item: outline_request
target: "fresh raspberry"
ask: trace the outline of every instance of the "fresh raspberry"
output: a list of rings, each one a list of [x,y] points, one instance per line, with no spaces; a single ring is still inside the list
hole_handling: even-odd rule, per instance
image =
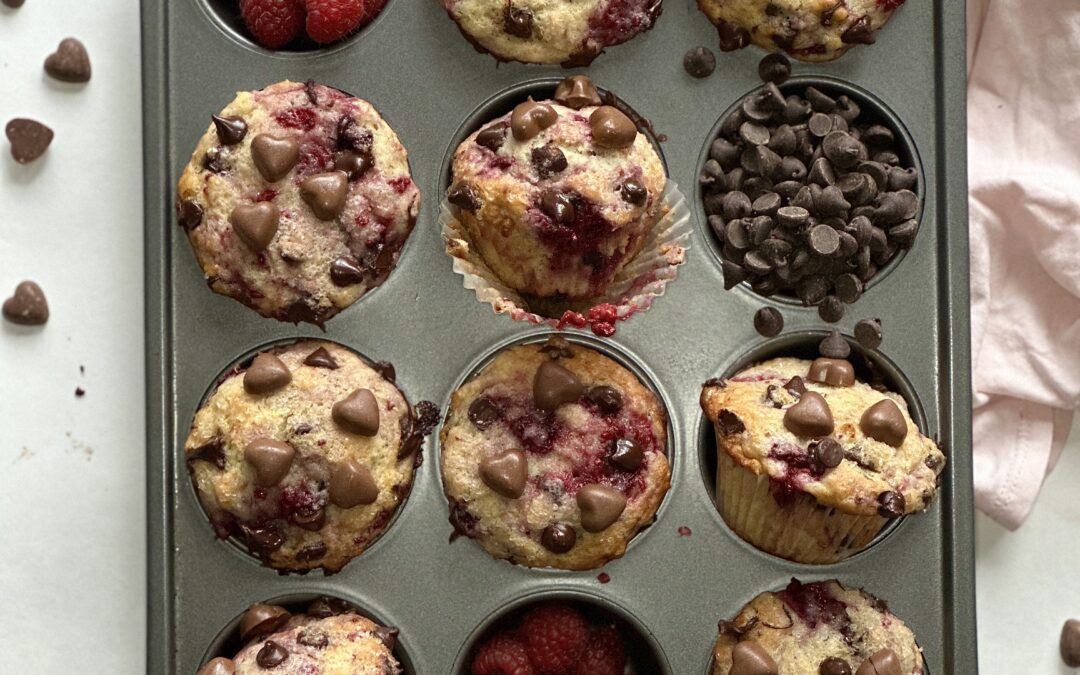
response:
[[[241,14],[248,29],[259,44],[269,49],[277,49],[287,44],[298,36],[303,26],[305,17],[304,0],[240,0]]]
[[[530,662],[524,645],[513,633],[505,632],[496,635],[482,645],[477,651],[472,661],[471,675],[535,675],[536,671]]]
[[[593,629],[589,642],[577,664],[575,675],[624,675],[626,662],[622,638],[616,629],[610,625]]]
[[[374,19],[385,5],[386,0],[306,0],[307,15],[306,30],[310,38],[319,43],[326,44],[338,41]]]
[[[533,664],[542,675],[567,675],[572,672],[587,643],[589,635],[587,622],[578,611],[568,605],[552,604],[538,607],[525,614],[521,624],[521,632],[525,640],[527,652]]]

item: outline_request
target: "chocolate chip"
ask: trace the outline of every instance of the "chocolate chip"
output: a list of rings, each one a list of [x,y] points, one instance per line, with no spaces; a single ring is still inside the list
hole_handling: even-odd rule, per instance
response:
[[[745,281],[748,277],[746,270],[737,264],[726,259],[722,261],[722,268],[725,290],[729,290],[739,284]]]
[[[379,403],[370,389],[360,388],[355,390],[346,398],[333,404],[332,409],[332,418],[337,426],[347,432],[366,437],[372,437],[378,434],[380,426],[380,418]]]
[[[714,53],[709,49],[705,47],[696,47],[689,50],[685,55],[683,59],[683,69],[691,76],[699,79],[707,77],[714,72],[716,65],[716,59]]]
[[[797,398],[806,393],[807,391],[803,378],[794,375],[788,382],[783,385],[784,389],[788,391],[792,396]]]
[[[306,366],[336,370],[339,366],[336,360],[325,347],[319,347],[308,355],[303,362]]]
[[[55,79],[66,82],[75,83],[85,83],[91,79],[91,63],[86,49],[82,42],[77,39],[69,37],[61,41],[56,51],[48,56],[44,63],[45,72]]]
[[[306,530],[316,532],[322,529],[325,523],[326,517],[325,509],[321,506],[315,506],[298,511],[292,515],[292,522],[299,527]],[[323,546],[323,554],[325,554],[325,546]],[[321,558],[322,554],[317,557]]]
[[[583,75],[577,75],[564,78],[555,89],[554,100],[559,103],[576,110],[591,106],[600,106],[602,102],[599,92],[589,77]]]
[[[791,72],[791,63],[785,55],[777,53],[767,54],[759,63],[758,68],[759,78],[764,82],[770,82],[779,85],[784,83],[790,78]]]
[[[253,395],[260,395],[270,393],[288,385],[292,378],[289,368],[276,355],[266,352],[258,354],[247,369],[243,378],[243,385],[246,392]]]
[[[597,406],[602,415],[613,415],[617,413],[622,409],[623,403],[623,398],[619,391],[613,387],[605,385],[591,386],[585,393],[586,398]]]
[[[34,120],[17,118],[8,122],[5,128],[5,132],[10,144],[10,151],[12,156],[17,163],[26,164],[39,158],[47,149],[53,140],[54,134],[50,128]]]
[[[242,618],[239,626],[241,641],[245,643],[265,636],[274,633],[286,623],[291,616],[289,612],[282,607],[268,604],[257,603],[250,606]]]
[[[628,203],[637,206],[644,206],[648,200],[648,192],[644,185],[639,181],[635,179],[627,179],[620,187],[622,199]]]
[[[563,171],[567,168],[568,164],[567,160],[563,152],[553,144],[548,144],[531,150],[531,161],[540,179],[545,180]]]
[[[776,663],[765,649],[755,641],[745,640],[737,643],[732,651],[732,665],[728,675],[778,675],[779,671]]]
[[[536,137],[540,132],[556,123],[558,115],[552,107],[546,104],[538,103],[529,98],[528,100],[515,107],[511,114],[510,128],[515,139],[520,142],[524,142]]]
[[[828,323],[836,323],[843,319],[844,311],[844,303],[835,295],[828,295],[820,301],[818,308],[819,318]]]
[[[822,357],[814,360],[811,365],[807,377],[810,381],[825,384],[836,387],[851,387],[855,382],[854,369],[850,362],[842,359]]]
[[[49,317],[49,310],[47,300],[40,286],[32,281],[23,281],[16,286],[13,296],[5,300],[2,306],[2,314],[5,319],[14,324],[29,326],[37,326],[45,324]]]
[[[235,671],[235,665],[232,660],[222,657],[216,657],[204,665],[197,671],[196,675],[234,675]],[[22,0],[17,0],[18,4],[12,4],[14,0],[3,0],[4,4],[10,6],[18,6],[22,4]]]
[[[710,146],[709,156],[716,164],[722,176],[722,169],[730,169],[737,165],[741,152],[740,147],[721,137],[714,140]]]
[[[350,150],[362,154],[371,154],[374,140],[372,132],[359,126],[351,115],[343,115],[339,120],[336,129],[337,139],[337,146],[339,150]]]
[[[285,537],[278,524],[272,523],[264,527],[252,528],[241,525],[241,532],[250,552],[254,555],[265,559],[284,545]]]
[[[850,356],[851,350],[849,343],[838,331],[834,330],[819,344],[819,353],[824,357],[831,359],[846,359]]]
[[[782,331],[784,322],[781,313],[773,307],[763,307],[755,313],[754,320],[754,326],[758,333],[765,337],[775,337]]]
[[[540,210],[557,224],[564,225],[569,225],[573,223],[575,218],[575,209],[572,201],[569,195],[559,190],[553,189],[549,189],[541,192],[540,203]]]
[[[910,167],[906,168],[894,166],[889,168],[888,177],[888,188],[895,191],[904,190],[912,190],[916,187],[918,180],[918,173],[914,168]]]
[[[852,670],[848,663],[842,659],[837,657],[829,657],[821,662],[819,669],[819,675],[852,675]]]
[[[821,147],[823,153],[835,167],[846,170],[853,168],[861,161],[866,159],[867,153],[863,144],[844,131],[832,131],[824,137]]]
[[[814,200],[814,204],[818,215],[826,217],[843,216],[851,207],[850,203],[845,200],[842,193],[839,188],[833,185],[827,185],[822,188],[820,195],[815,195]]]
[[[519,449],[508,449],[503,452],[488,457],[482,460],[479,467],[479,474],[485,485],[498,494],[509,499],[517,499],[523,494],[528,480],[528,465],[526,455]]]
[[[880,345],[883,338],[882,325],[880,319],[866,319],[858,321],[854,328],[854,335],[859,344],[868,349],[877,349]]]
[[[593,142],[600,147],[610,149],[623,149],[632,146],[638,134],[637,127],[629,117],[617,108],[605,105],[598,108],[591,113],[589,120]]]
[[[783,421],[784,425],[792,434],[802,437],[818,437],[830,435],[834,429],[834,422],[831,410],[825,398],[816,392],[807,391],[800,397],[799,401],[785,411]]]
[[[312,602],[308,607],[306,614],[311,617],[321,619],[352,613],[356,611],[354,607],[346,601],[336,597],[322,596]]]
[[[609,459],[615,466],[624,471],[633,472],[639,468],[644,458],[644,453],[641,447],[634,440],[627,438],[620,438],[613,441],[611,445],[611,452]]]
[[[240,117],[225,117],[217,115],[212,115],[212,120],[219,140],[222,145],[227,146],[235,145],[239,143],[246,137],[248,129],[246,121]]]
[[[476,137],[475,142],[479,145],[486,148],[492,152],[497,152],[501,148],[505,141],[509,124],[504,121],[493,124],[479,132]]]
[[[863,44],[867,45],[875,43],[875,35],[869,17],[863,16],[857,20],[841,34],[841,40],[846,44]]]
[[[331,503],[343,509],[349,509],[361,505],[368,505],[373,503],[377,500],[379,493],[379,488],[370,470],[355,459],[349,459],[335,465],[332,469],[328,489],[328,495]]]
[[[297,636],[297,642],[301,645],[317,649],[325,648],[329,643],[329,638],[326,633],[312,628],[308,628],[299,632]]]
[[[1062,628],[1059,645],[1061,657],[1063,661],[1068,667],[1075,668],[1080,667],[1080,620],[1072,619],[1068,619],[1064,624]]]
[[[812,115],[808,123],[808,127],[811,133],[817,137],[822,138],[829,134],[833,129],[833,121],[832,117],[825,113],[817,112]]]
[[[254,165],[261,175],[269,182],[276,182],[287,176],[299,159],[299,144],[295,139],[288,137],[281,137],[262,133],[255,136],[251,144],[251,152]]]
[[[538,367],[533,380],[533,396],[535,405],[542,410],[549,411],[554,411],[562,404],[574,402],[582,395],[584,387],[579,379],[571,372],[564,367],[552,361],[546,361]]]
[[[534,15],[530,10],[522,8],[517,8],[508,2],[505,9],[503,19],[503,28],[506,33],[519,38],[526,39],[532,36],[534,28]]]
[[[258,437],[249,442],[245,447],[244,456],[246,462],[250,464],[255,472],[255,484],[261,487],[270,487],[278,485],[285,477],[291,468],[296,453],[294,448],[287,443],[266,437]]]
[[[769,129],[765,126],[759,123],[747,121],[740,126],[739,132],[740,138],[745,142],[752,145],[765,145],[769,143],[771,137]]]
[[[195,461],[205,461],[212,464],[221,471],[226,467],[226,459],[223,439],[216,437],[204,444],[193,449],[187,451],[187,460],[190,464]]]
[[[719,36],[719,46],[721,51],[728,52],[744,48],[750,43],[750,37],[747,30],[733,23],[722,20],[717,20],[716,24]]]
[[[348,194],[348,175],[340,170],[312,175],[300,182],[300,195],[303,200],[320,220],[334,220],[342,213],[346,205]]]
[[[873,654],[861,665],[857,671],[857,675],[901,675],[903,674],[900,658],[890,649],[885,648],[878,651]]]
[[[581,513],[581,523],[584,530],[593,533],[600,532],[606,529],[616,522],[626,508],[627,500],[624,494],[612,487],[599,484],[589,484],[580,488],[576,497],[577,504]]]
[[[842,446],[835,440],[831,438],[822,438],[812,443],[813,453],[814,459],[822,466],[826,468],[834,468],[840,464],[844,457],[844,452]]]
[[[869,174],[861,173],[849,173],[838,179],[835,184],[841,191],[844,198],[855,207],[868,204],[874,200],[878,193],[878,189],[875,181]]]
[[[189,232],[199,226],[203,222],[204,211],[202,207],[196,202],[192,200],[183,200],[178,203],[177,210],[177,216],[179,224],[184,230]]]
[[[568,552],[573,548],[576,543],[577,535],[573,527],[564,523],[553,523],[545,528],[542,532],[540,540],[541,544],[549,551],[556,554],[563,554]]]
[[[256,656],[256,662],[261,668],[268,669],[274,668],[283,663],[289,658],[289,653],[282,645],[272,640],[268,640],[259,651]]]
[[[827,225],[822,224],[814,227],[810,230],[808,239],[811,250],[818,255],[823,256],[829,256],[835,253],[839,248],[839,237],[836,230]]]
[[[467,416],[474,426],[482,431],[487,429],[499,419],[500,415],[499,408],[493,403],[491,399],[485,396],[480,396],[473,401],[468,410]]]
[[[848,96],[844,95],[837,98],[837,103],[836,114],[840,116],[849,125],[854,123],[861,113],[861,109],[859,105]]]
[[[202,161],[202,165],[204,169],[212,173],[219,174],[223,173],[229,169],[230,165],[222,155],[221,148],[215,147],[208,150],[204,156]]]
[[[372,630],[372,634],[388,649],[393,650],[400,632],[399,628],[381,626],[377,626]]]
[[[338,171],[344,172],[347,176],[350,182],[355,181],[362,177],[374,167],[374,159],[371,153],[360,153],[349,150],[341,151],[335,154],[334,168]]]
[[[235,233],[242,243],[253,253],[258,253],[265,250],[274,239],[280,223],[280,211],[277,206],[269,202],[259,202],[254,204],[241,204],[235,207],[229,217],[229,221]]]
[[[473,186],[467,183],[459,183],[451,187],[448,192],[447,197],[448,202],[463,211],[475,213],[481,208],[482,201]]]
[[[722,409],[717,413],[717,418],[715,423],[717,428],[723,436],[729,436],[739,434],[744,432],[746,428],[742,420],[733,411],[726,409]]]
[[[793,229],[805,224],[809,221],[810,215],[808,210],[804,208],[796,206],[785,206],[777,209],[777,218],[780,225],[789,229]]]
[[[764,145],[756,145],[746,149],[740,157],[741,166],[752,175],[766,177],[773,175],[778,169],[782,161],[779,155]]]
[[[879,401],[865,411],[860,420],[860,428],[865,435],[875,440],[894,447],[900,447],[907,436],[908,430],[907,422],[898,405],[893,400],[885,398]]]

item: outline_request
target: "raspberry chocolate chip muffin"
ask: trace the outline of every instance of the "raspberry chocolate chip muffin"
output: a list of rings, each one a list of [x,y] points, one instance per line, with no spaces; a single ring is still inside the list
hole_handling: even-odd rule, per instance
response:
[[[505,285],[528,297],[567,300],[589,299],[601,295],[618,272],[640,251],[645,239],[667,210],[663,197],[667,178],[663,164],[649,140],[619,108],[604,104],[595,86],[582,75],[563,80],[551,101],[536,102],[531,98],[469,136],[457,149],[452,164],[453,179],[447,196],[454,212],[487,264]]]
[[[292,322],[306,321],[320,325],[387,279],[416,220],[420,197],[409,171],[406,152],[393,131],[370,104],[322,84],[285,82],[255,92],[241,92],[214,120],[200,141],[178,184],[177,217],[213,290],[241,301],[264,316]]]
[[[586,66],[607,47],[620,44],[651,28],[661,12],[661,0],[441,0],[443,6],[465,36],[478,51],[491,53],[498,60],[545,64],[561,64],[565,67]]]
[[[830,61],[839,57],[854,45],[875,43],[875,32],[884,26],[904,0],[698,0],[698,5],[719,31],[721,51],[731,51],[743,48],[751,42],[770,51],[783,51],[800,60],[812,62]]]
[[[910,417],[904,399],[896,393],[877,390],[856,379],[853,364],[840,358],[822,358],[811,361],[792,358],[774,359],[749,368],[728,379],[707,381],[700,396],[701,406],[714,426],[717,444],[717,507],[730,527],[743,539],[767,552],[802,563],[829,563],[839,561],[866,547],[889,521],[928,508],[946,459],[933,441],[922,434]]]
[[[354,352],[328,341],[303,341],[262,352],[245,368],[237,368],[224,378],[197,413],[185,445],[185,455],[195,490],[219,538],[235,536],[267,565],[280,571],[339,570],[378,538],[409,491],[423,438],[437,422],[437,408],[423,401],[414,410],[393,381],[393,367],[384,363],[370,365]]]
[[[239,631],[244,646],[234,658],[215,657],[200,669],[196,675],[260,675],[269,671],[281,675],[399,675],[404,672],[393,652],[399,630],[381,626],[357,613],[353,607],[336,598],[320,598],[311,604],[305,614],[293,615],[284,607],[264,604],[253,604],[242,618]]]
[[[494,557],[531,567],[550,567],[578,570],[594,568],[622,555],[630,539],[652,522],[671,481],[666,450],[666,414],[654,395],[626,369],[592,349],[555,337],[545,343],[521,345],[502,350],[481,372],[454,393],[441,434],[441,470],[455,534],[474,538]]]
[[[880,600],[860,589],[849,589],[834,580],[804,584],[794,578],[784,590],[760,594],[746,605],[732,621],[719,621],[719,636],[714,647],[712,675],[904,675],[920,675],[924,673],[922,653],[911,630]]]

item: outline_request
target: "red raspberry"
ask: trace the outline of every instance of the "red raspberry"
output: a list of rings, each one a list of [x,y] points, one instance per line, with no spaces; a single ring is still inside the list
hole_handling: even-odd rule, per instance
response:
[[[306,0],[307,15],[306,30],[310,38],[319,43],[326,44],[338,41],[374,19],[385,5],[386,0]]]
[[[592,632],[590,640],[577,665],[575,675],[624,675],[626,662],[622,638],[613,626],[597,627]]]
[[[241,14],[248,29],[259,44],[269,49],[277,49],[291,42],[300,32],[303,26],[305,17],[304,0],[240,0]]]
[[[533,664],[542,675],[567,675],[572,672],[587,643],[589,635],[587,622],[578,611],[568,605],[552,604],[538,607],[525,614],[521,624],[521,632],[525,640],[528,654]]]
[[[512,633],[504,632],[496,635],[482,645],[477,651],[472,661],[471,675],[535,675],[536,671],[530,662],[523,643]]]

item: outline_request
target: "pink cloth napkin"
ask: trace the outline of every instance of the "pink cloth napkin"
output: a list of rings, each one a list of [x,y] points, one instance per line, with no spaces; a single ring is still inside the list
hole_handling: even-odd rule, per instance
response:
[[[1062,450],[1075,409],[1080,408],[1080,2],[1076,0],[968,0],[968,93],[973,383],[974,391],[974,476],[977,507],[1011,529],[1017,528],[1028,514],[1046,476]]]

